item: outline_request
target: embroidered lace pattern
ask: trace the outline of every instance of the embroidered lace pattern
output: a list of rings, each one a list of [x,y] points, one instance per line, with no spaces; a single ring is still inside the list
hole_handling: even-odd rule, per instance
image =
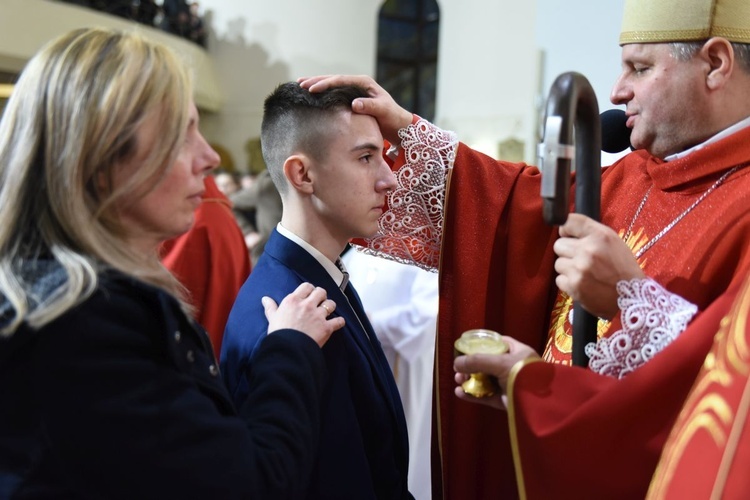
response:
[[[379,218],[379,232],[368,240],[364,252],[409,264],[433,271],[437,270],[442,239],[447,176],[454,163],[458,140],[455,133],[442,130],[423,119],[399,131],[406,159],[404,164],[395,173],[398,187],[388,195],[388,210]]]
[[[697,307],[676,294],[672,294],[651,279],[635,279],[628,281],[621,281],[617,283],[618,299],[623,328],[612,335],[587,345],[584,350],[589,357],[589,368],[597,373],[622,378],[647,362],[668,345],[686,328],[689,322],[697,312]]]

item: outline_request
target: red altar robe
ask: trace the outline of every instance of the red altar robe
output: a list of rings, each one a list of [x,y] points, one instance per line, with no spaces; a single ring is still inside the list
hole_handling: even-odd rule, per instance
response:
[[[749,498],[750,486],[750,422],[748,415],[750,404],[750,280],[749,276],[724,316],[715,315],[713,327],[706,330],[716,333],[713,346],[672,431],[665,447],[646,499],[720,498],[728,500]]]
[[[205,180],[206,189],[201,204],[196,211],[194,224],[188,232],[163,244],[162,251],[162,262],[180,281],[190,293],[191,304],[195,307],[194,317],[206,330],[211,340],[214,353],[218,359],[227,318],[239,290],[249,275],[251,268],[248,250],[242,233],[231,210],[231,203],[216,185],[213,176],[208,175]]]
[[[459,400],[454,396],[453,343],[465,329],[484,327],[512,336],[542,352],[549,339],[551,356],[558,362],[570,362],[569,301],[558,293],[554,281],[552,244],[557,236],[557,229],[546,226],[541,218],[540,173],[536,167],[497,161],[460,144],[456,149],[442,131],[415,117],[415,124],[404,132],[401,152],[393,167],[402,186],[389,196],[390,206],[381,219],[381,233],[366,244],[375,253],[386,253],[400,261],[440,267],[440,307],[436,353],[437,448],[440,460],[435,462],[433,493],[439,499],[441,488],[445,499],[514,498],[517,494],[507,417],[504,413]],[[750,159],[750,129],[746,129],[668,164],[641,151],[633,152],[602,172],[602,221],[622,234],[633,224],[629,245],[636,251],[684,212],[683,218],[664,234],[639,260],[647,275],[704,310],[750,267],[750,169],[740,168],[696,206],[689,209],[726,171]],[[607,398],[593,398],[598,391],[606,391],[608,381],[587,369],[550,365],[544,369],[569,373],[587,382],[568,388],[582,401],[588,401],[586,420],[606,427]],[[653,438],[630,458],[654,464],[672,417],[662,417],[665,427],[653,430]],[[515,412],[516,422],[547,422],[548,409],[531,405]],[[584,428],[577,425],[560,426],[559,442],[575,444]],[[447,175],[445,199],[441,200],[435,180],[436,165],[454,166]],[[688,387],[698,369],[692,364],[678,362],[675,373]],[[667,377],[669,356],[659,356],[650,362],[652,377]],[[559,456],[559,460],[584,460],[588,455]],[[433,184],[423,189],[418,181],[423,173]],[[617,318],[603,333],[612,333],[620,328]],[[633,221],[637,208],[651,188],[639,217]],[[394,216],[394,209],[407,205],[407,215]],[[641,396],[637,386],[632,389],[635,405]],[[554,484],[559,478],[547,475],[542,480]],[[563,420],[567,423],[579,417],[574,413]],[[603,452],[616,453],[605,442]],[[613,477],[624,472],[612,470]]]
[[[576,367],[562,366],[539,361],[515,366],[509,380],[508,401],[515,466],[521,497],[530,499],[577,498],[635,499],[644,497],[658,460],[662,447],[712,344],[716,326],[732,301],[732,294],[723,294],[671,344],[649,362],[622,379],[599,375]],[[682,498],[707,498],[697,495]]]

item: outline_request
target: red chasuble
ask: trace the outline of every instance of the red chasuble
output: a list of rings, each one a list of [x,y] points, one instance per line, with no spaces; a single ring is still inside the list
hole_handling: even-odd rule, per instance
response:
[[[669,437],[648,493],[648,499],[720,498],[727,500],[748,498],[750,494],[750,421],[748,417],[750,406],[750,276],[741,289],[726,316],[711,329],[707,328],[705,333],[716,332],[712,349],[705,360],[701,371]]]
[[[231,203],[219,190],[210,174],[205,180],[206,190],[202,198],[202,203],[196,211],[193,227],[186,233],[164,243],[162,250],[162,262],[180,281],[190,293],[191,302],[195,309],[195,318],[206,330],[211,340],[215,355],[218,359],[227,318],[239,289],[250,274],[250,263],[248,250],[244,238],[231,210]]]
[[[631,499],[644,497],[658,460],[661,449],[712,343],[716,326],[732,301],[732,294],[724,294],[704,312],[671,344],[649,362],[622,379],[598,375],[579,368],[556,365],[539,361],[515,366],[509,380],[509,413],[518,485],[523,497],[530,499],[579,498]],[[706,498],[699,496],[689,496],[683,498]]]
[[[402,132],[402,152],[394,166],[400,186],[389,199],[391,207],[382,217],[382,234],[367,244],[372,251],[386,253],[400,260],[434,267],[439,246],[440,302],[436,359],[437,448],[439,455],[433,477],[434,496],[450,499],[514,498],[517,494],[507,417],[504,413],[456,399],[454,392],[453,343],[465,330],[482,327],[499,331],[547,353],[547,359],[557,364],[570,363],[569,301],[555,288],[552,245],[558,230],[545,225],[542,219],[539,172],[536,167],[497,161],[462,145],[447,148],[441,130],[415,118],[415,124]],[[624,236],[632,226],[627,242],[635,251],[648,245],[639,261],[647,275],[668,289],[704,309],[750,268],[750,169],[744,166],[750,155],[750,128],[668,164],[639,150],[628,155],[602,173],[602,221]],[[595,405],[609,405],[609,398],[594,398],[595,393],[607,390],[611,382],[586,369],[549,365],[543,368],[554,373],[559,369],[583,380],[570,390],[581,389],[574,401],[588,402],[588,415],[597,415]],[[556,439],[572,446],[580,440],[586,426],[573,425],[577,416],[557,412],[561,433]],[[666,417],[661,429],[652,429],[654,438],[639,450],[638,460],[654,465],[670,423]],[[434,185],[422,188],[421,175],[434,181],[436,164],[450,168],[443,207]],[[549,418],[548,404],[536,411],[533,405],[516,414],[516,422]],[[675,375],[689,381],[696,375],[695,363],[676,361]],[[559,454],[559,461],[579,461],[585,469],[588,457],[600,457],[593,449],[587,453]],[[441,228],[414,222],[413,215],[423,213],[435,221],[436,213],[443,216]],[[633,381],[633,402],[642,394],[648,400],[650,381],[642,386]],[[602,325],[601,334],[610,334],[621,328],[617,318],[609,325]],[[649,362],[657,372],[670,356],[660,356]],[[602,453],[616,453],[609,442],[601,441]],[[587,421],[604,432],[609,421]],[[716,185],[718,178],[737,165],[737,169]],[[424,241],[437,235],[438,244]],[[568,406],[561,395],[561,409]],[[555,481],[546,475],[542,481]]]

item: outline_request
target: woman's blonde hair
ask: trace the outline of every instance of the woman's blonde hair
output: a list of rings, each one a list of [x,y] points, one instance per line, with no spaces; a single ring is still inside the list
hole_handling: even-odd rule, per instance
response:
[[[114,268],[182,297],[182,287],[160,263],[157,255],[145,257],[126,244],[126,234],[117,210],[151,191],[173,163],[187,127],[192,85],[186,65],[169,48],[145,39],[142,35],[99,29],[78,29],[52,41],[28,62],[8,103],[0,126],[0,290],[15,311],[12,321],[0,333],[10,336],[23,321],[35,329],[46,324],[89,296],[97,286],[97,274],[106,268]],[[33,305],[29,284],[22,277],[21,266],[39,258],[55,260],[68,275],[64,284],[42,303]],[[159,119],[159,135],[142,163],[122,185],[113,186],[114,166],[133,158],[138,148],[137,132],[147,119]]]

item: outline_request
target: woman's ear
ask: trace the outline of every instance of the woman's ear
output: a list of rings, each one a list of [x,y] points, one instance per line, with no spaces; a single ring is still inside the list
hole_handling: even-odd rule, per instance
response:
[[[307,194],[313,193],[313,185],[310,173],[310,168],[311,162],[309,158],[301,154],[296,154],[287,158],[283,166],[284,174],[291,188],[299,192]]]

